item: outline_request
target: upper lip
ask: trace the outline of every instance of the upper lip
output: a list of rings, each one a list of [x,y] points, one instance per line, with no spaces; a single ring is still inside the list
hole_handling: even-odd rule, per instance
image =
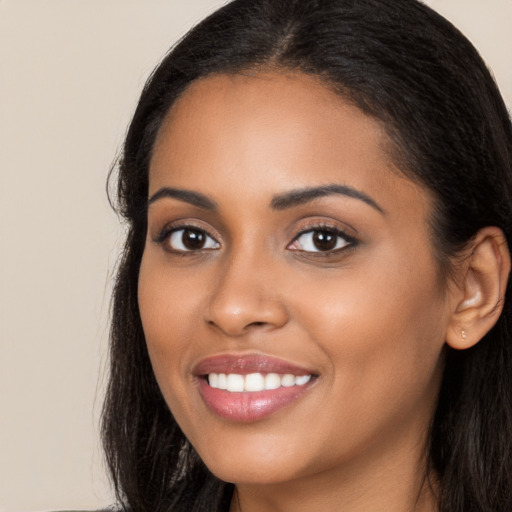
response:
[[[314,375],[312,371],[287,361],[266,355],[253,354],[247,355],[221,354],[215,356],[209,357],[202,360],[194,367],[193,373],[199,376],[211,373],[234,373],[238,374],[265,373],[292,374],[296,376],[305,375]]]

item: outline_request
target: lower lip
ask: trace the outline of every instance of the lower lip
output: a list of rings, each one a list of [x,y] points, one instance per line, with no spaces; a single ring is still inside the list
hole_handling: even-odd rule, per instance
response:
[[[199,384],[200,393],[207,406],[217,415],[224,419],[239,422],[251,422],[260,420],[284,408],[298,400],[310,387],[312,381],[310,380],[307,384],[300,386],[281,387],[273,390],[267,390],[256,392],[231,392],[210,387],[205,379],[200,379]]]

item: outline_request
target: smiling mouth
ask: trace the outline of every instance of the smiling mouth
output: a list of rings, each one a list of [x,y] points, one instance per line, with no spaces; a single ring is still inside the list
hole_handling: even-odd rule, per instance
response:
[[[259,354],[222,354],[202,360],[193,370],[200,395],[204,403],[213,414],[221,419],[233,422],[249,423],[259,421],[280,412],[288,411],[316,386],[320,374],[281,359]]]
[[[210,387],[215,389],[224,390],[232,393],[269,391],[278,389],[282,387],[287,388],[295,386],[303,386],[309,382],[313,376],[312,374],[305,375],[301,375],[270,373],[251,373],[247,374],[229,373],[212,373],[206,375],[205,377]]]

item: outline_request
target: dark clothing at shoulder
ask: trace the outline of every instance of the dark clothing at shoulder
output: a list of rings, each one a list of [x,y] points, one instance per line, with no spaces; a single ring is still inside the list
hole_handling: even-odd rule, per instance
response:
[[[117,512],[117,509],[113,507],[110,507],[106,508],[98,510],[75,510],[67,509],[56,511],[54,512]]]

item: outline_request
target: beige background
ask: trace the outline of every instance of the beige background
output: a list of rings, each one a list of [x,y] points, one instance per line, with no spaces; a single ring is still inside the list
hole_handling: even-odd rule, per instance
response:
[[[168,47],[196,21],[222,3],[218,0],[0,0],[0,512],[95,508],[111,502],[97,439],[98,414],[102,397],[111,279],[122,234],[116,216],[110,211],[105,194],[105,178],[122,138],[145,78]],[[430,0],[430,4],[454,22],[472,40],[493,69],[508,104],[512,106],[512,0]]]

